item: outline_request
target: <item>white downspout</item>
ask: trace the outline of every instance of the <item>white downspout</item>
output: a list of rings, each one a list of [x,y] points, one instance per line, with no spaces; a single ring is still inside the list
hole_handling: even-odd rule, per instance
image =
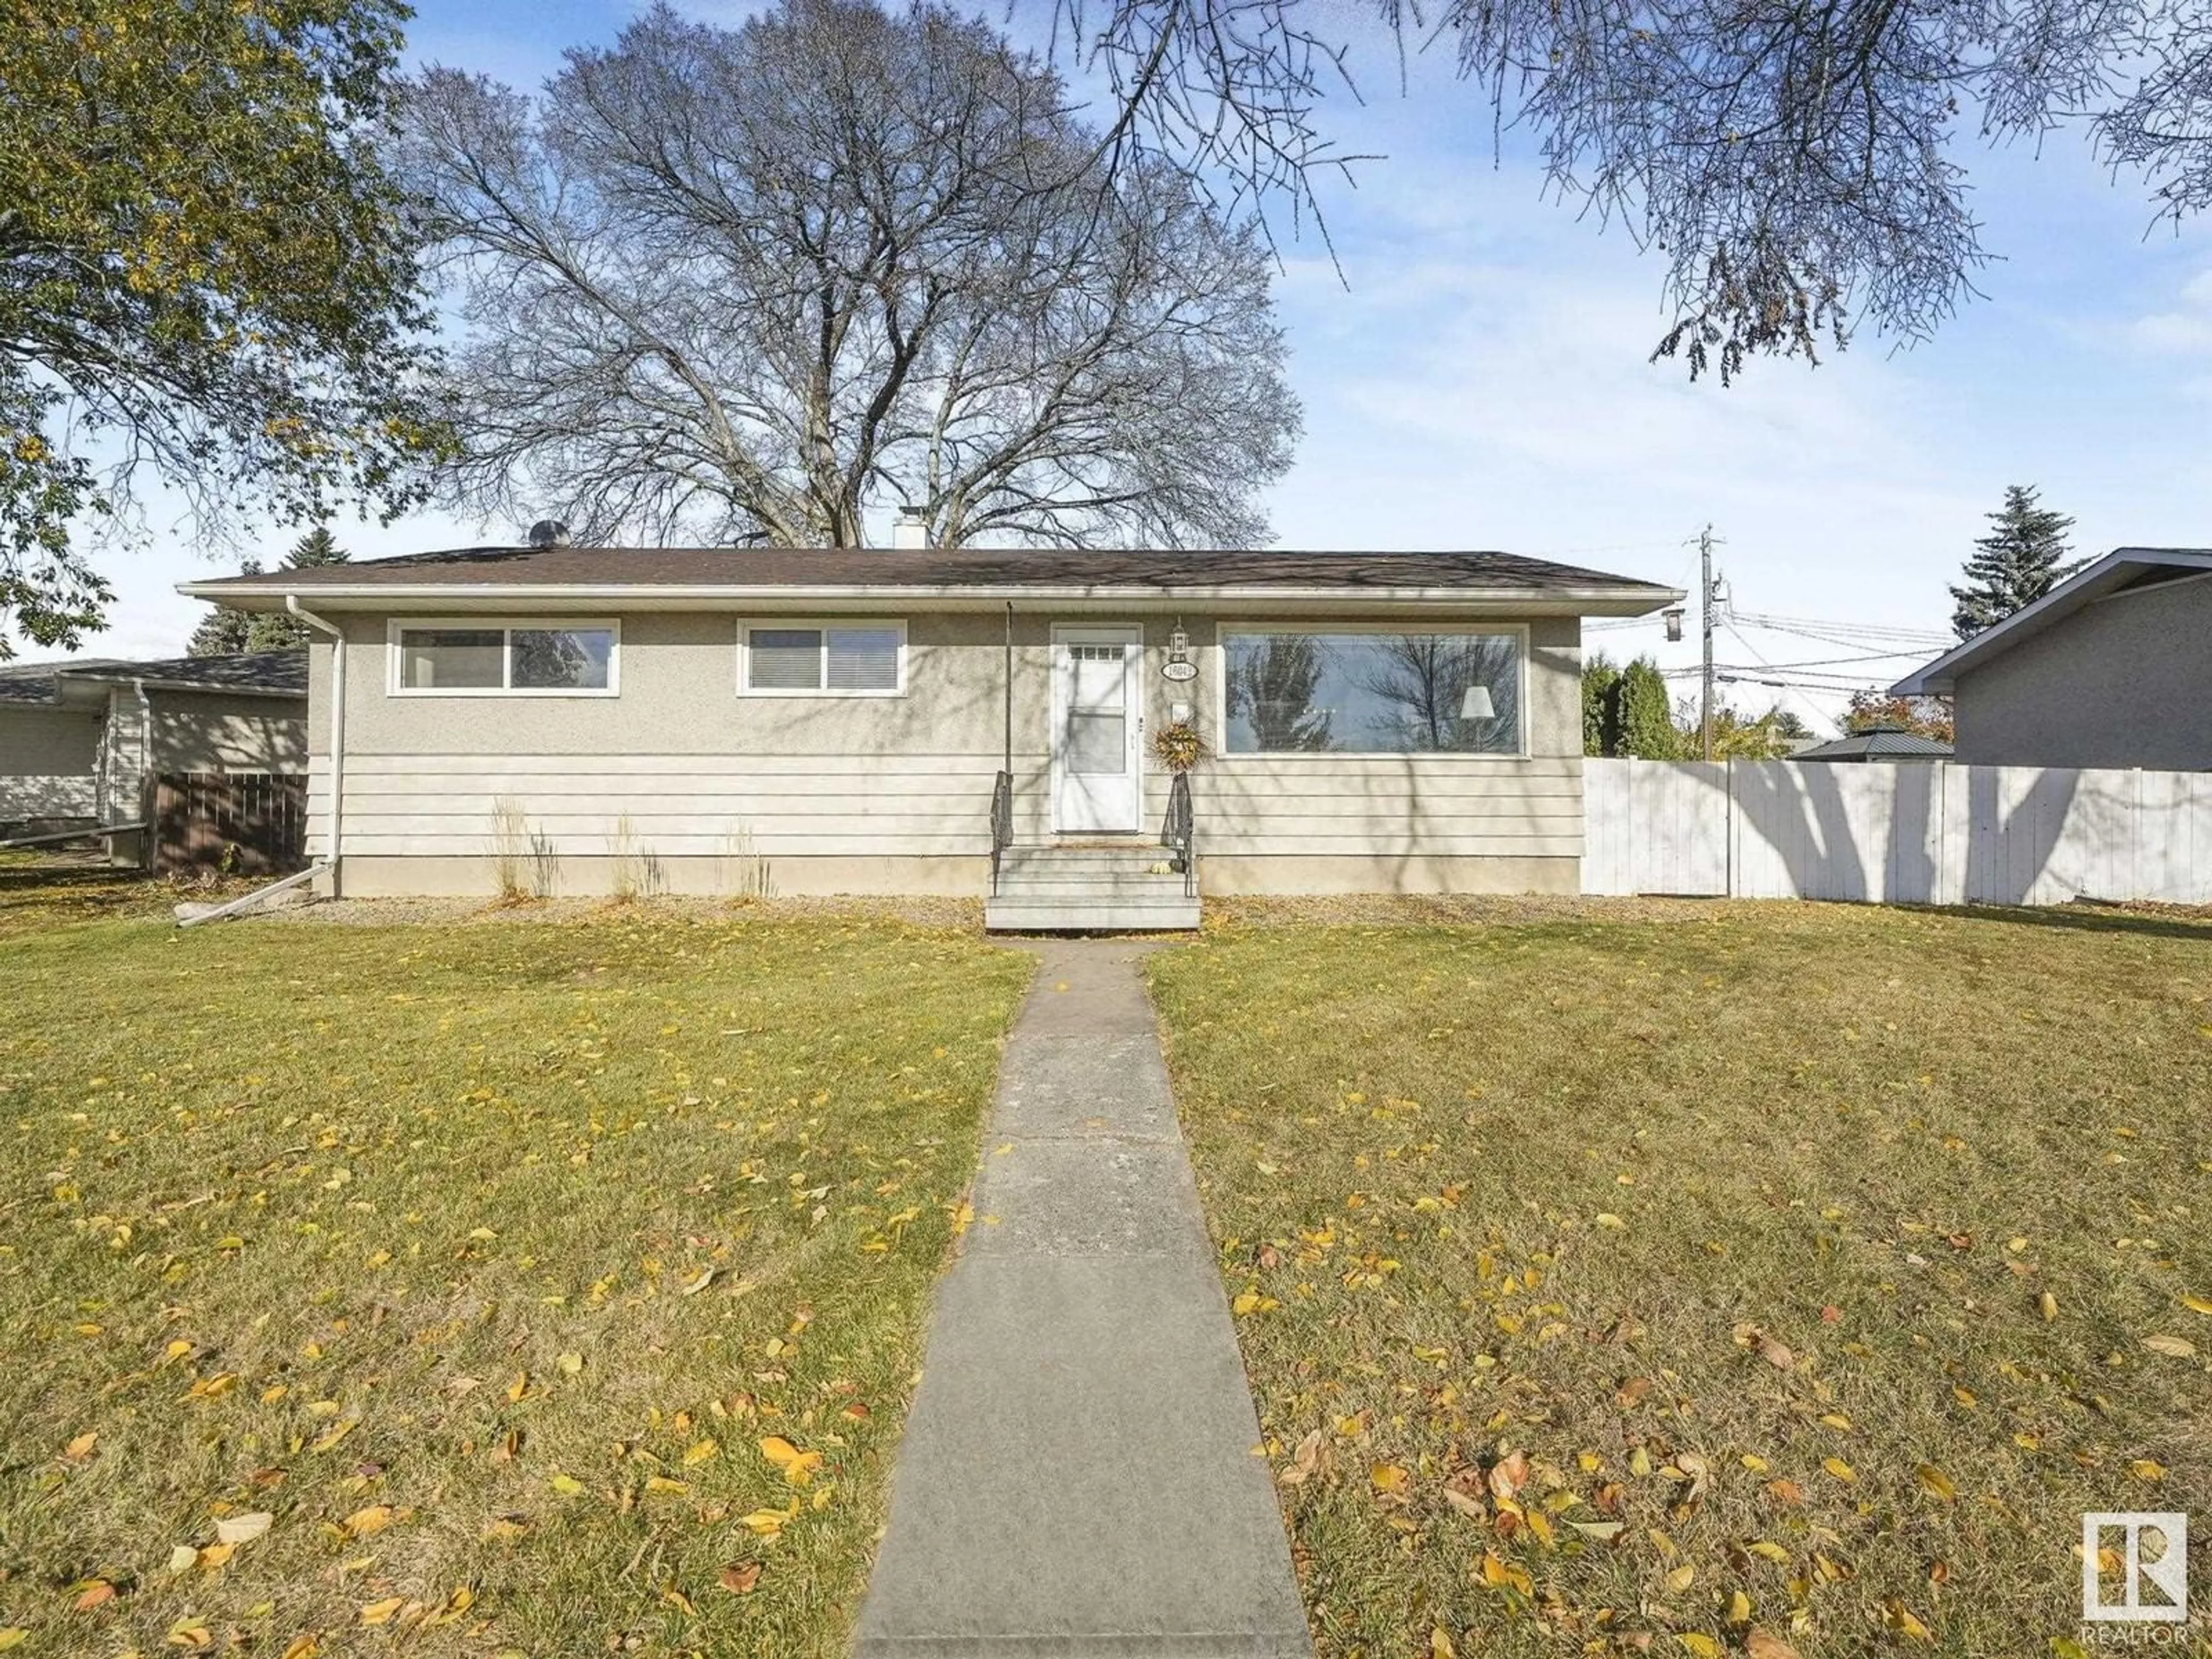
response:
[[[155,823],[155,787],[151,702],[143,678],[133,682],[137,717],[138,792],[135,816],[145,823],[137,841],[138,862],[147,872],[154,871],[158,854],[158,830]]]
[[[338,890],[341,866],[344,763],[346,641],[341,630],[329,621],[301,606],[295,593],[285,596],[285,609],[293,617],[331,636],[332,642],[332,667],[331,681],[330,760],[331,772],[330,826],[329,843],[325,858],[319,862],[331,872],[333,894]]]

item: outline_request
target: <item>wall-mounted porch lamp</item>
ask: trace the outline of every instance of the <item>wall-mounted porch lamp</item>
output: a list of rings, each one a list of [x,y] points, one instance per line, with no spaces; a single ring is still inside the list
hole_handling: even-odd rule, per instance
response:
[[[1668,607],[1662,612],[1665,628],[1665,637],[1670,642],[1678,642],[1683,638],[1685,613],[1683,606]]]
[[[1187,682],[1196,678],[1197,667],[1190,657],[1190,636],[1178,617],[1169,636],[1168,654],[1161,671],[1164,678],[1171,682]]]

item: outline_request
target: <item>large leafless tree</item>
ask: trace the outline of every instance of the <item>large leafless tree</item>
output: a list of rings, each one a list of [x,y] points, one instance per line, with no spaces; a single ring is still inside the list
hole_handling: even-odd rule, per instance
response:
[[[406,157],[467,323],[454,377],[467,453],[453,479],[460,500],[489,514],[562,516],[582,536],[857,546],[867,516],[899,507],[923,515],[939,545],[988,541],[1251,545],[1267,538],[1256,492],[1286,470],[1299,422],[1271,307],[1269,252],[1254,231],[1230,223],[1174,166],[1125,155],[1071,114],[1059,78],[983,25],[929,4],[892,16],[864,0],[789,0],[732,30],[650,10],[606,50],[577,50],[535,100],[448,70],[423,75],[406,100]]]
[[[1498,124],[1532,136],[1557,195],[1632,233],[1665,259],[1672,319],[1656,351],[1731,377],[1753,353],[1811,356],[1867,322],[1899,339],[1927,335],[1968,297],[1990,254],[1970,206],[1966,149],[2069,130],[2087,136],[2106,160],[2146,180],[2156,213],[2180,220],[2212,204],[2212,7],[2198,0],[1443,0],[1417,8],[1407,0],[1054,0],[1059,46],[1112,86],[1117,153],[1168,155],[1230,192],[1311,206],[1316,174],[1347,163],[1331,141],[1323,102],[1350,87],[1362,43],[1444,55]]]

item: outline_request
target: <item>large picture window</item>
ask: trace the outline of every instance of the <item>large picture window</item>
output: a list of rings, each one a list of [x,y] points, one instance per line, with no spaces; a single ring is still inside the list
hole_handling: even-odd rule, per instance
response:
[[[613,623],[532,622],[520,623],[393,624],[392,690],[408,695],[616,695],[619,628]]]
[[[764,623],[745,624],[741,629],[739,687],[752,695],[805,695],[893,696],[903,690],[905,630],[902,622]]]
[[[1523,753],[1522,696],[1523,637],[1520,632],[1230,629],[1224,632],[1226,753],[1236,754],[1324,752],[1369,754],[1455,753],[1513,756]]]

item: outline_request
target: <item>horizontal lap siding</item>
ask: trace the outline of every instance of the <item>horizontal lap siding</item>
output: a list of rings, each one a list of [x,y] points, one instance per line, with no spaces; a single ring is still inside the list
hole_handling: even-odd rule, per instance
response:
[[[96,780],[91,775],[0,775],[0,823],[47,817],[92,817],[97,815]]]
[[[545,835],[563,856],[607,855],[626,839],[629,850],[668,856],[799,855],[963,856],[988,852],[988,804],[998,756],[911,754],[893,757],[832,756],[349,756],[344,774],[344,852],[365,855],[486,856],[501,850],[501,840]],[[327,765],[318,757],[311,790],[310,846],[319,856],[329,845],[329,797]],[[502,830],[502,808],[519,822]]]
[[[1460,757],[1224,757],[1201,770],[1193,780],[1199,844],[1203,854],[1243,856],[1384,854],[1393,856],[1576,857],[1583,848],[1582,771],[1579,757],[1492,762]]]

